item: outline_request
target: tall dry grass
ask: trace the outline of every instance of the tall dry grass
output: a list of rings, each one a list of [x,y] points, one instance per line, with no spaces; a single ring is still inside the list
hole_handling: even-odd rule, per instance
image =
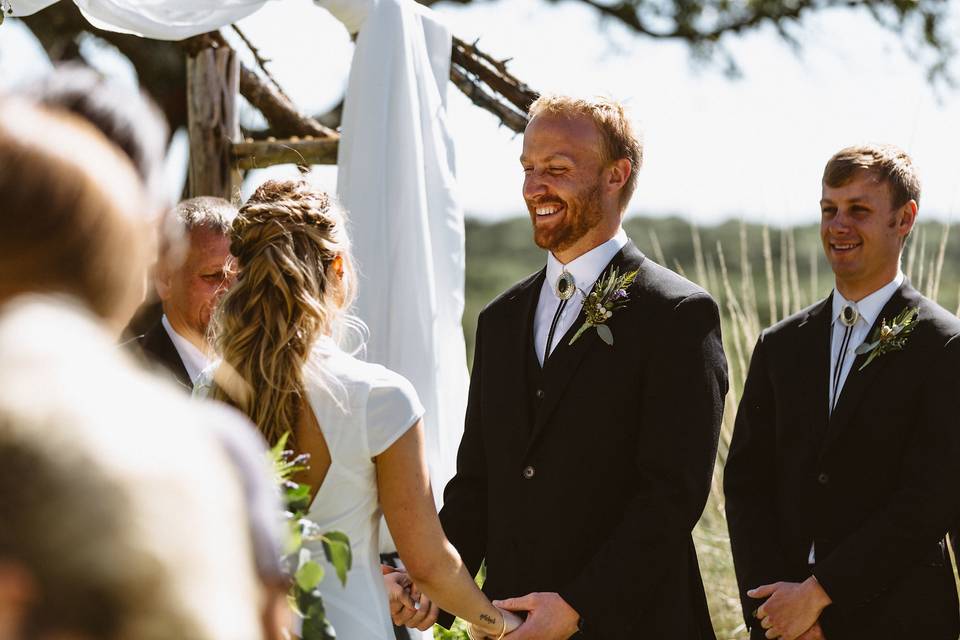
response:
[[[762,228],[763,265],[752,265],[748,253],[747,227],[742,224],[739,245],[740,281],[736,287],[727,267],[728,256],[720,242],[709,250],[704,249],[698,228],[691,227],[695,273],[684,275],[702,286],[714,296],[720,306],[724,346],[728,361],[730,384],[722,422],[718,456],[709,501],[694,534],[714,626],[719,640],[741,640],[748,637],[741,614],[724,511],[723,474],[733,430],[735,416],[753,348],[762,329],[771,325],[822,298],[832,285],[832,278],[819,278],[820,247],[815,246],[799,250],[807,259],[808,287],[801,288],[798,252],[792,228],[772,231],[766,227]],[[946,248],[950,230],[949,225],[944,224],[937,250],[933,255],[927,256],[926,228],[919,228],[918,237],[909,242],[903,262],[904,272],[919,291],[935,301],[939,297]],[[650,232],[655,259],[662,264],[667,264],[655,234]],[[773,233],[778,235],[780,261],[775,265],[772,247]],[[767,313],[762,319],[758,305],[758,290],[766,299]],[[672,268],[684,273],[678,263]]]

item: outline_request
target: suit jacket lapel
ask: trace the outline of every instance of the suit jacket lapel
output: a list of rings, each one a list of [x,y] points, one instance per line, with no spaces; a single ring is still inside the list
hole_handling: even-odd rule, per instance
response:
[[[810,311],[801,325],[805,336],[801,347],[813,357],[797,359],[801,362],[808,363],[808,368],[800,373],[799,392],[811,414],[808,421],[811,429],[810,436],[821,442],[827,428],[829,417],[830,332],[832,324],[832,294]]]
[[[585,355],[599,343],[603,348],[608,348],[597,335],[595,330],[589,330],[579,337],[573,345],[568,344],[585,320],[584,310],[582,308],[577,318],[546,360],[542,373],[543,388],[545,392],[543,403],[537,413],[526,451],[528,451],[555,410],[567,387]],[[615,267],[622,273],[638,268],[646,257],[629,240],[601,273],[600,279],[605,276]],[[532,335],[532,321],[529,330]],[[631,290],[637,286],[632,284]]]
[[[829,425],[821,453],[832,443],[849,423],[867,390],[878,374],[885,369],[889,357],[879,357],[873,360],[869,366],[860,370],[869,355],[861,354],[855,358],[829,421]],[[906,281],[893,295],[883,308],[867,334],[867,341],[884,320],[891,321],[905,306],[919,306],[919,294]]]

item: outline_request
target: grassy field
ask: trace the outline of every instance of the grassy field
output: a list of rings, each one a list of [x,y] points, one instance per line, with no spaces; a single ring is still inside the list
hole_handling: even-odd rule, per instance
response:
[[[726,404],[718,459],[711,496],[695,534],[702,571],[717,635],[720,640],[746,638],[740,613],[723,510],[722,471],[733,426],[733,420],[753,346],[761,329],[825,296],[833,286],[832,275],[823,256],[816,225],[779,230],[732,221],[716,227],[696,228],[679,219],[629,218],[624,225],[629,236],[647,256],[671,268],[704,287],[714,296],[721,308],[725,348],[730,370],[731,387]],[[543,266],[546,254],[533,245],[529,221],[525,218],[490,224],[467,222],[466,245],[467,260],[466,303],[463,325],[471,362],[477,315],[486,304],[513,283]],[[914,231],[904,254],[903,269],[915,287],[953,312],[957,310],[960,297],[960,238],[941,223],[924,223]]]

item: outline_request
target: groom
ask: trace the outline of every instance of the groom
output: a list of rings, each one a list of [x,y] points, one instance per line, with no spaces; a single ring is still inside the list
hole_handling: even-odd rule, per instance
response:
[[[827,163],[822,180],[821,237],[825,254],[835,274],[836,287],[826,299],[764,331],[756,345],[741,400],[725,473],[726,504],[734,561],[747,625],[752,628],[751,638],[858,640],[899,639],[956,640],[960,631],[954,578],[942,538],[957,521],[960,489],[960,320],[911,288],[900,270],[900,254],[917,216],[920,184],[908,155],[890,146],[864,146],[842,149]]]
[[[441,519],[445,532],[473,574],[486,562],[485,591],[499,606],[526,614],[526,621],[510,638],[543,640],[639,637],[699,640],[714,639],[691,533],[703,510],[710,488],[727,379],[717,306],[705,291],[646,258],[626,236],[620,225],[640,168],[643,150],[621,105],[609,100],[543,96],[532,105],[521,158],[525,177],[523,190],[537,245],[547,250],[547,265],[500,296],[480,314],[465,430],[458,455],[457,473],[446,488]],[[598,299],[591,296],[597,282],[612,283]]]

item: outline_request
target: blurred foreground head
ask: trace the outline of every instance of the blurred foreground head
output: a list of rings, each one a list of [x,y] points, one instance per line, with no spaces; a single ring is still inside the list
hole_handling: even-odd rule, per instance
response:
[[[240,478],[210,426],[222,423],[225,429],[237,427],[236,416],[217,406],[182,399],[179,391],[137,370],[85,310],[68,299],[45,296],[22,296],[0,308],[0,638],[95,640],[261,640],[260,599]]]
[[[0,282],[0,304],[23,292],[55,292],[73,295],[119,332],[144,296],[146,267],[152,239],[148,221],[141,214],[146,205],[142,184],[129,161],[90,124],[70,114],[54,112],[13,99],[0,99]]]
[[[56,67],[37,82],[25,88],[21,93],[28,99],[53,110],[66,110],[89,122],[128,157],[146,188],[152,210],[143,212],[152,215],[167,209],[170,202],[165,201],[164,164],[169,128],[161,111],[143,91],[131,87],[115,79],[108,78],[88,66],[76,63],[66,63]]]

